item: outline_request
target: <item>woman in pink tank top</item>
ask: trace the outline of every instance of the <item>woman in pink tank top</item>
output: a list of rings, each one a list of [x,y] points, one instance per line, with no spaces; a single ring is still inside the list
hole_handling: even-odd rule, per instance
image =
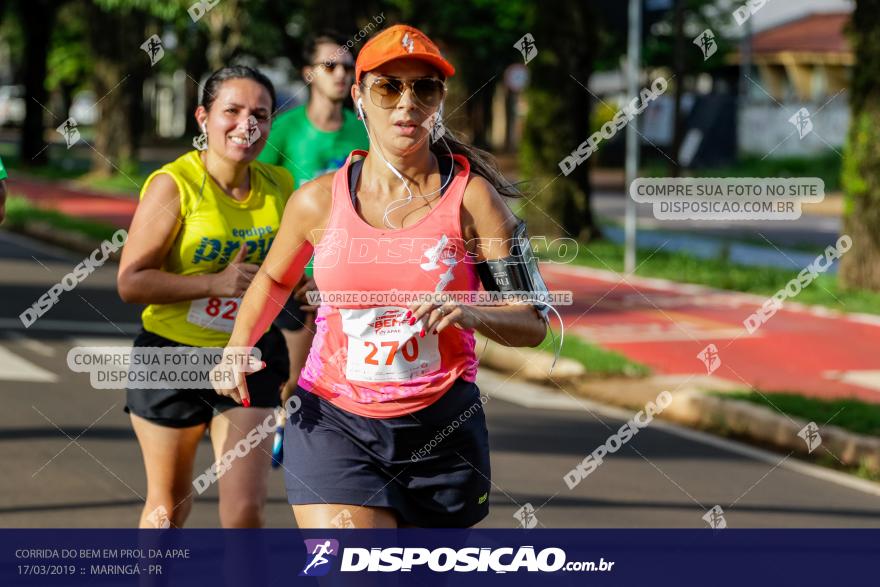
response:
[[[536,346],[544,340],[547,322],[532,305],[515,304],[487,306],[462,303],[481,286],[474,263],[508,257],[516,219],[502,197],[519,195],[503,178],[487,154],[456,141],[438,120],[446,92],[445,81],[455,70],[420,30],[397,24],[373,36],[358,56],[352,96],[370,136],[370,152],[354,151],[341,169],[304,185],[290,198],[275,243],[242,302],[229,345],[249,348],[278,314],[314,251],[314,277],[321,296],[313,344],[291,404],[285,431],[284,464],[288,497],[299,527],[470,527],[488,515],[490,482],[489,449],[482,398],[475,383],[477,367],[474,331],[507,346]],[[219,388],[217,392],[247,404],[247,390],[243,382],[236,387]],[[416,294],[444,294],[449,299],[415,299]]]

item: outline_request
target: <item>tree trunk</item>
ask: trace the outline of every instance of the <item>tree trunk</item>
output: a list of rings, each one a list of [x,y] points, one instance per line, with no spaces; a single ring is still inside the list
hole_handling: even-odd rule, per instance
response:
[[[593,5],[577,0],[555,0],[536,12],[533,34],[538,53],[527,66],[531,77],[528,93],[528,108],[521,149],[521,167],[530,184],[526,194],[531,200],[525,212],[534,234],[557,234],[589,240],[600,237],[601,233],[592,213],[590,202],[591,189],[589,173],[590,158],[567,175],[562,174],[559,163],[589,137],[592,99],[586,87],[592,73],[598,38],[598,16]]]
[[[56,113],[60,119],[61,118],[67,119],[70,115],[70,111],[73,104],[73,95],[76,88],[75,84],[63,83],[59,85],[59,90],[61,98],[61,111]]]
[[[880,291],[880,148],[880,38],[880,0],[857,0],[851,26],[855,57],[851,86],[851,124],[844,158],[843,185],[846,196],[844,231],[852,239],[852,248],[842,257],[839,277],[841,285],[847,288]]]
[[[238,0],[227,0],[222,6],[210,11],[203,19],[207,24],[209,32],[209,38],[207,54],[208,63],[212,72],[233,63],[233,59],[241,43],[244,33],[240,11],[242,10]]]
[[[126,82],[130,91],[129,100],[128,133],[130,143],[128,149],[131,155],[128,165],[135,173],[139,158],[139,152],[144,131],[151,119],[145,108],[143,96],[143,88],[147,78],[147,71],[143,68],[134,67],[131,71],[131,75]]]
[[[489,84],[472,97],[466,104],[468,127],[471,132],[471,143],[478,148],[485,149],[489,148],[487,137],[488,123],[491,118],[491,110],[493,95],[493,85]],[[467,92],[475,91],[479,86],[472,88],[468,87]]]
[[[194,115],[196,109],[199,104],[199,85],[203,76],[208,70],[207,50],[208,40],[203,28],[199,28],[195,32],[182,31],[178,33],[179,38],[187,37],[188,45],[186,51],[185,68],[189,76],[186,81],[185,88],[186,128],[184,133],[186,137],[197,136],[201,131]]]
[[[48,161],[46,146],[44,139],[44,124],[48,95],[45,84],[50,35],[59,4],[51,0],[23,0],[17,3],[23,28],[24,46],[24,63],[22,68],[24,79],[26,107],[20,142],[20,151],[21,161],[27,165],[41,165]],[[64,119],[53,121],[54,125],[60,125]]]
[[[134,167],[137,157],[138,133],[142,130],[139,122],[130,120],[139,110],[137,104],[142,92],[143,68],[149,65],[147,57],[138,47],[144,39],[144,16],[138,12],[121,10],[105,11],[90,3],[91,41],[94,56],[93,73],[93,86],[99,111],[95,131],[92,171],[97,176],[108,176],[119,170],[126,171]]]

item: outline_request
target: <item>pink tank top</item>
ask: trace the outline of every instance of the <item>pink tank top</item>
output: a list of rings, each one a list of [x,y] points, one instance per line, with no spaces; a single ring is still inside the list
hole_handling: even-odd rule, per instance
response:
[[[476,291],[480,284],[473,264],[465,262],[466,252],[461,231],[460,208],[470,172],[467,158],[455,154],[455,161],[461,168],[430,212],[415,224],[399,229],[381,229],[368,224],[357,213],[350,198],[349,171],[353,155],[366,155],[365,151],[353,151],[334,177],[332,188],[332,209],[327,228],[315,248],[314,280],[324,299],[316,314],[316,334],[298,383],[301,387],[324,398],[340,408],[365,417],[388,418],[401,416],[428,406],[441,397],[459,377],[474,382],[478,364],[473,331],[450,326],[435,335],[431,332],[419,337],[420,324],[411,327],[405,317],[409,303],[394,303],[393,290],[404,292],[433,292]]]

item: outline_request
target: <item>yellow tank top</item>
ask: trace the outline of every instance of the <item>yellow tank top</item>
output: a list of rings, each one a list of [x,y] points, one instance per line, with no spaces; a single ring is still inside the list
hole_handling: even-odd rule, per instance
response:
[[[237,254],[241,246],[248,246],[246,262],[259,264],[264,260],[277,232],[286,202],[293,189],[293,178],[285,168],[254,161],[250,166],[250,191],[245,200],[238,201],[226,194],[207,173],[198,151],[192,151],[154,172],[145,182],[141,192],[142,197],[153,178],[162,173],[170,175],[177,185],[180,197],[181,227],[164,261],[163,270],[182,275],[210,274],[222,271]],[[142,312],[142,322],[146,330],[185,345],[196,346],[225,346],[228,342],[240,299],[212,297],[203,299],[165,304],[151,304]]]

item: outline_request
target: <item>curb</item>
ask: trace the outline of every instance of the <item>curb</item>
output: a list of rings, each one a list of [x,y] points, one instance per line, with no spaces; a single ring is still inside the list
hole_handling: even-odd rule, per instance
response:
[[[730,399],[701,392],[689,391],[681,394],[675,394],[673,402],[663,414],[671,420],[684,425],[705,430],[720,430],[744,437],[762,444],[768,444],[778,449],[791,451],[804,455],[815,453],[822,447],[842,464],[851,467],[861,467],[873,473],[880,473],[880,438],[853,433],[832,425],[825,425],[818,428],[822,443],[811,451],[807,449],[806,441],[797,435],[810,423],[801,419],[780,414],[768,408],[743,401]]]
[[[640,410],[650,401],[655,401],[661,391],[670,391],[674,397],[672,403],[656,416],[687,427],[725,435],[731,435],[762,446],[769,446],[779,451],[796,453],[805,456],[819,455],[826,451],[842,465],[863,469],[874,474],[880,474],[880,438],[853,433],[827,424],[818,428],[822,443],[810,451],[798,433],[808,425],[807,421],[776,412],[766,407],[709,393],[742,390],[742,385],[711,376],[653,376],[640,379],[588,379],[584,366],[573,360],[560,358],[552,375],[547,375],[553,358],[549,353],[532,349],[512,348],[488,341],[485,350],[480,356],[480,364],[518,378],[546,385],[554,390],[572,390],[575,394],[609,405]],[[480,342],[487,340],[478,336]]]

